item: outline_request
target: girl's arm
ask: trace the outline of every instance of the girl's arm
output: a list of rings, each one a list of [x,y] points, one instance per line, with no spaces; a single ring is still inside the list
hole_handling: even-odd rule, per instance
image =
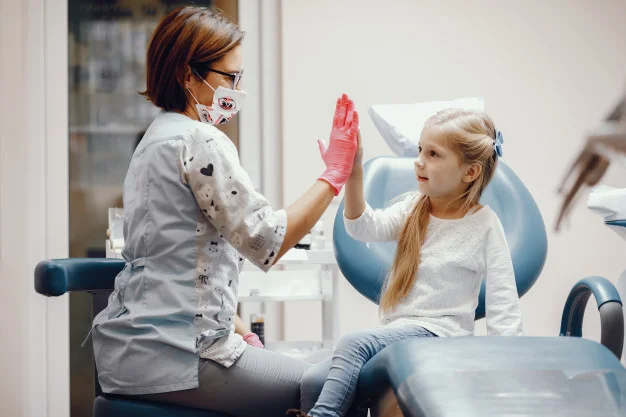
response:
[[[489,233],[485,250],[486,262],[486,321],[488,334],[492,335],[523,336],[522,321],[518,295],[511,257],[502,226],[500,222],[496,217],[496,223]]]
[[[361,216],[366,211],[366,205],[363,193],[363,174],[362,159],[363,149],[361,140],[360,129],[357,136],[358,146],[350,176],[345,187],[345,207],[344,214],[347,220],[354,220]]]
[[[365,202],[363,190],[363,176],[362,157],[363,151],[360,130],[358,136],[358,147],[351,173],[345,187],[344,210],[344,223],[348,234],[356,240],[372,242],[392,241],[396,239],[415,200],[411,198],[406,198],[383,210],[374,210]]]

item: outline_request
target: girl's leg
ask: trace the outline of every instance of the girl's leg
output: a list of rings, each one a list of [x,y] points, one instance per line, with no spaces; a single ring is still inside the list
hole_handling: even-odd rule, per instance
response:
[[[310,365],[302,361],[263,349],[248,346],[240,358],[231,367],[226,368],[213,361],[201,359],[199,374],[199,388],[189,390],[141,396],[145,400],[157,401],[198,408],[224,413],[236,417],[273,417],[285,415],[285,410],[300,407],[300,384],[302,376]]]
[[[332,359],[330,356],[329,358],[310,367],[305,373],[302,379],[301,388],[301,410],[308,412],[308,411],[312,409],[320,395],[331,368],[332,363]],[[359,404],[353,402],[349,410],[346,414],[346,417],[367,417],[368,411],[365,405],[359,409]]]
[[[312,417],[340,417],[345,416],[353,401],[356,391],[359,373],[364,364],[376,354],[392,343],[410,338],[435,336],[432,333],[418,326],[404,326],[393,328],[383,327],[367,331],[352,333],[344,337],[339,343],[333,355],[331,367],[318,400],[308,414]],[[305,384],[304,389],[308,389],[308,376],[303,383]],[[308,411],[304,407],[303,411]]]

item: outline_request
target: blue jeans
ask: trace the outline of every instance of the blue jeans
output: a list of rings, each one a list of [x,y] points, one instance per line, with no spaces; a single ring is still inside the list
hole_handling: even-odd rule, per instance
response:
[[[310,368],[303,376],[301,391],[301,409],[312,417],[341,417],[346,416],[355,397],[359,374],[364,364],[383,349],[392,343],[408,339],[424,337],[437,337],[432,333],[420,326],[406,325],[405,326],[392,328],[384,327],[349,334],[341,339],[333,355],[330,369],[318,398],[316,389],[319,372],[319,367]]]

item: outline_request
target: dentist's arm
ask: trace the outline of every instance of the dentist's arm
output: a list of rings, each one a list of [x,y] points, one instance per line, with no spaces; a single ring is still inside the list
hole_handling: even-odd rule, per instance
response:
[[[236,248],[239,254],[264,271],[268,271],[282,255],[310,231],[347,180],[351,171],[357,146],[358,115],[354,109],[354,104],[345,95],[338,101],[328,146],[320,142],[320,149],[327,168],[315,184],[299,199],[286,209],[274,210],[267,199],[255,190],[250,177],[241,165],[235,148],[227,137],[222,132],[204,124],[198,124],[182,148],[178,163],[182,182],[193,193],[200,212],[204,214],[205,220],[219,231],[220,237]]]
[[[259,348],[264,348],[263,344],[260,340],[257,334],[254,333],[250,330],[239,316],[240,315],[235,315],[234,320],[235,332],[241,335],[245,342],[250,345]]]
[[[299,199],[286,208],[287,218],[287,227],[284,239],[275,262],[279,259],[290,249],[302,239],[313,227],[330,204],[335,194],[335,189],[328,183],[318,179]]]
[[[326,166],[326,170],[309,190],[295,202],[286,208],[287,218],[287,227],[283,242],[274,263],[279,259],[304,236],[309,232],[325,211],[335,195],[337,195],[350,176],[357,150],[357,137],[359,118],[352,101],[344,94],[337,102],[333,123],[328,145],[323,141],[318,142],[322,158]]]

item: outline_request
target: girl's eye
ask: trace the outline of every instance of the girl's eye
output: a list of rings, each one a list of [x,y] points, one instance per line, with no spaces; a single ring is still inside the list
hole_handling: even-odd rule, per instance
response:
[[[418,154],[421,154],[422,149],[419,145],[417,149],[418,150]]]
[[[434,157],[438,156],[438,155],[435,151],[431,151],[430,154],[433,158]]]

